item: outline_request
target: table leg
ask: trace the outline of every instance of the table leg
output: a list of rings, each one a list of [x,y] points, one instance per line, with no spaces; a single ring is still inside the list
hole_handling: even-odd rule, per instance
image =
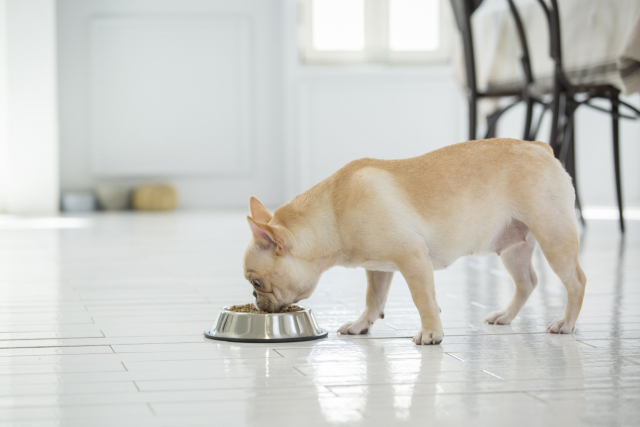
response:
[[[618,115],[619,111],[619,103],[617,94],[613,94],[611,100],[612,126],[613,148],[615,175],[617,197],[617,201],[619,212],[619,217],[620,229],[624,234],[625,228],[623,210],[623,204],[621,184],[620,159],[619,146],[619,119]]]

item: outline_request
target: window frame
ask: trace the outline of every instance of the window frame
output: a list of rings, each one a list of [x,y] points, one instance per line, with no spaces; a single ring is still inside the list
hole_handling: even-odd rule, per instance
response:
[[[389,0],[364,0],[364,6],[365,48],[360,51],[318,51],[313,48],[313,28],[312,5],[313,0],[298,0],[298,54],[299,62],[304,65],[354,65],[369,64],[410,65],[441,64],[450,60],[453,35],[452,26],[452,16],[446,0],[439,0],[439,48],[433,51],[394,51],[389,48]]]

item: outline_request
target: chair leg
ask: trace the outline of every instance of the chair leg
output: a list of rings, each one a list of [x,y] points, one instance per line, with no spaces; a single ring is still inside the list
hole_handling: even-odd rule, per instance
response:
[[[476,94],[471,93],[468,98],[469,122],[469,128],[468,132],[469,136],[469,140],[476,140],[477,122],[477,99]]]
[[[556,158],[559,152],[558,135],[558,125],[560,113],[560,100],[561,92],[560,83],[556,80],[554,81],[553,92],[553,98],[551,104],[552,117],[551,124],[551,133],[549,142],[556,155]]]
[[[582,209],[580,199],[577,190],[576,191],[576,206],[578,210],[579,219],[583,227],[586,227],[586,221],[582,213]]]
[[[487,124],[487,131],[485,135],[485,139],[497,138],[496,137],[497,119],[500,115],[500,109],[498,109],[494,111],[494,112],[487,116],[486,120]]]
[[[571,111],[571,125],[568,131],[569,135],[564,136],[570,139],[568,144],[569,148],[567,155],[567,169],[569,173],[573,180],[576,198],[576,206],[578,210],[579,219],[583,226],[587,225],[586,224],[582,211],[578,189],[576,165],[575,146],[575,117]]]
[[[534,101],[531,97],[527,97],[526,102],[526,109],[525,122],[524,135],[523,140],[530,140],[531,136],[530,134],[531,132],[532,121],[533,113]]]
[[[623,212],[623,204],[621,182],[620,164],[619,141],[619,119],[617,115],[619,110],[618,95],[614,94],[611,100],[612,123],[613,137],[613,150],[616,186],[618,208],[619,210],[619,221],[621,232],[625,233],[625,226]]]
[[[575,116],[576,104],[572,97],[567,97],[565,101],[565,122],[562,131],[562,144],[559,155],[560,160],[564,165],[567,172],[572,179],[574,187],[576,199],[576,207],[578,210],[579,219],[584,227],[586,224],[582,211],[579,195],[577,179],[575,148]]]
[[[549,108],[549,104],[543,104],[542,109],[536,121],[535,125],[533,125],[531,130],[529,136],[528,140],[533,141],[537,140],[537,135],[545,115]]]

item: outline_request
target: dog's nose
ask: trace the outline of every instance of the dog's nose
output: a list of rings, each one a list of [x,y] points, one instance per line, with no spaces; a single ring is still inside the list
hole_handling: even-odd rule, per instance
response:
[[[253,296],[257,298],[257,294],[256,291],[253,291]]]

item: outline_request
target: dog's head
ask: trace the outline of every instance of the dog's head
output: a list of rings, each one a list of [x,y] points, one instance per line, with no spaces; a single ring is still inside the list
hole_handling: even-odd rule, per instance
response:
[[[255,198],[251,196],[250,203],[251,216],[246,216],[254,237],[244,253],[244,275],[253,287],[257,306],[262,310],[270,312],[277,312],[292,304],[310,296],[319,281],[320,273],[313,262],[297,258],[292,252],[292,245],[293,239],[290,231],[284,226],[272,223],[273,215]]]

